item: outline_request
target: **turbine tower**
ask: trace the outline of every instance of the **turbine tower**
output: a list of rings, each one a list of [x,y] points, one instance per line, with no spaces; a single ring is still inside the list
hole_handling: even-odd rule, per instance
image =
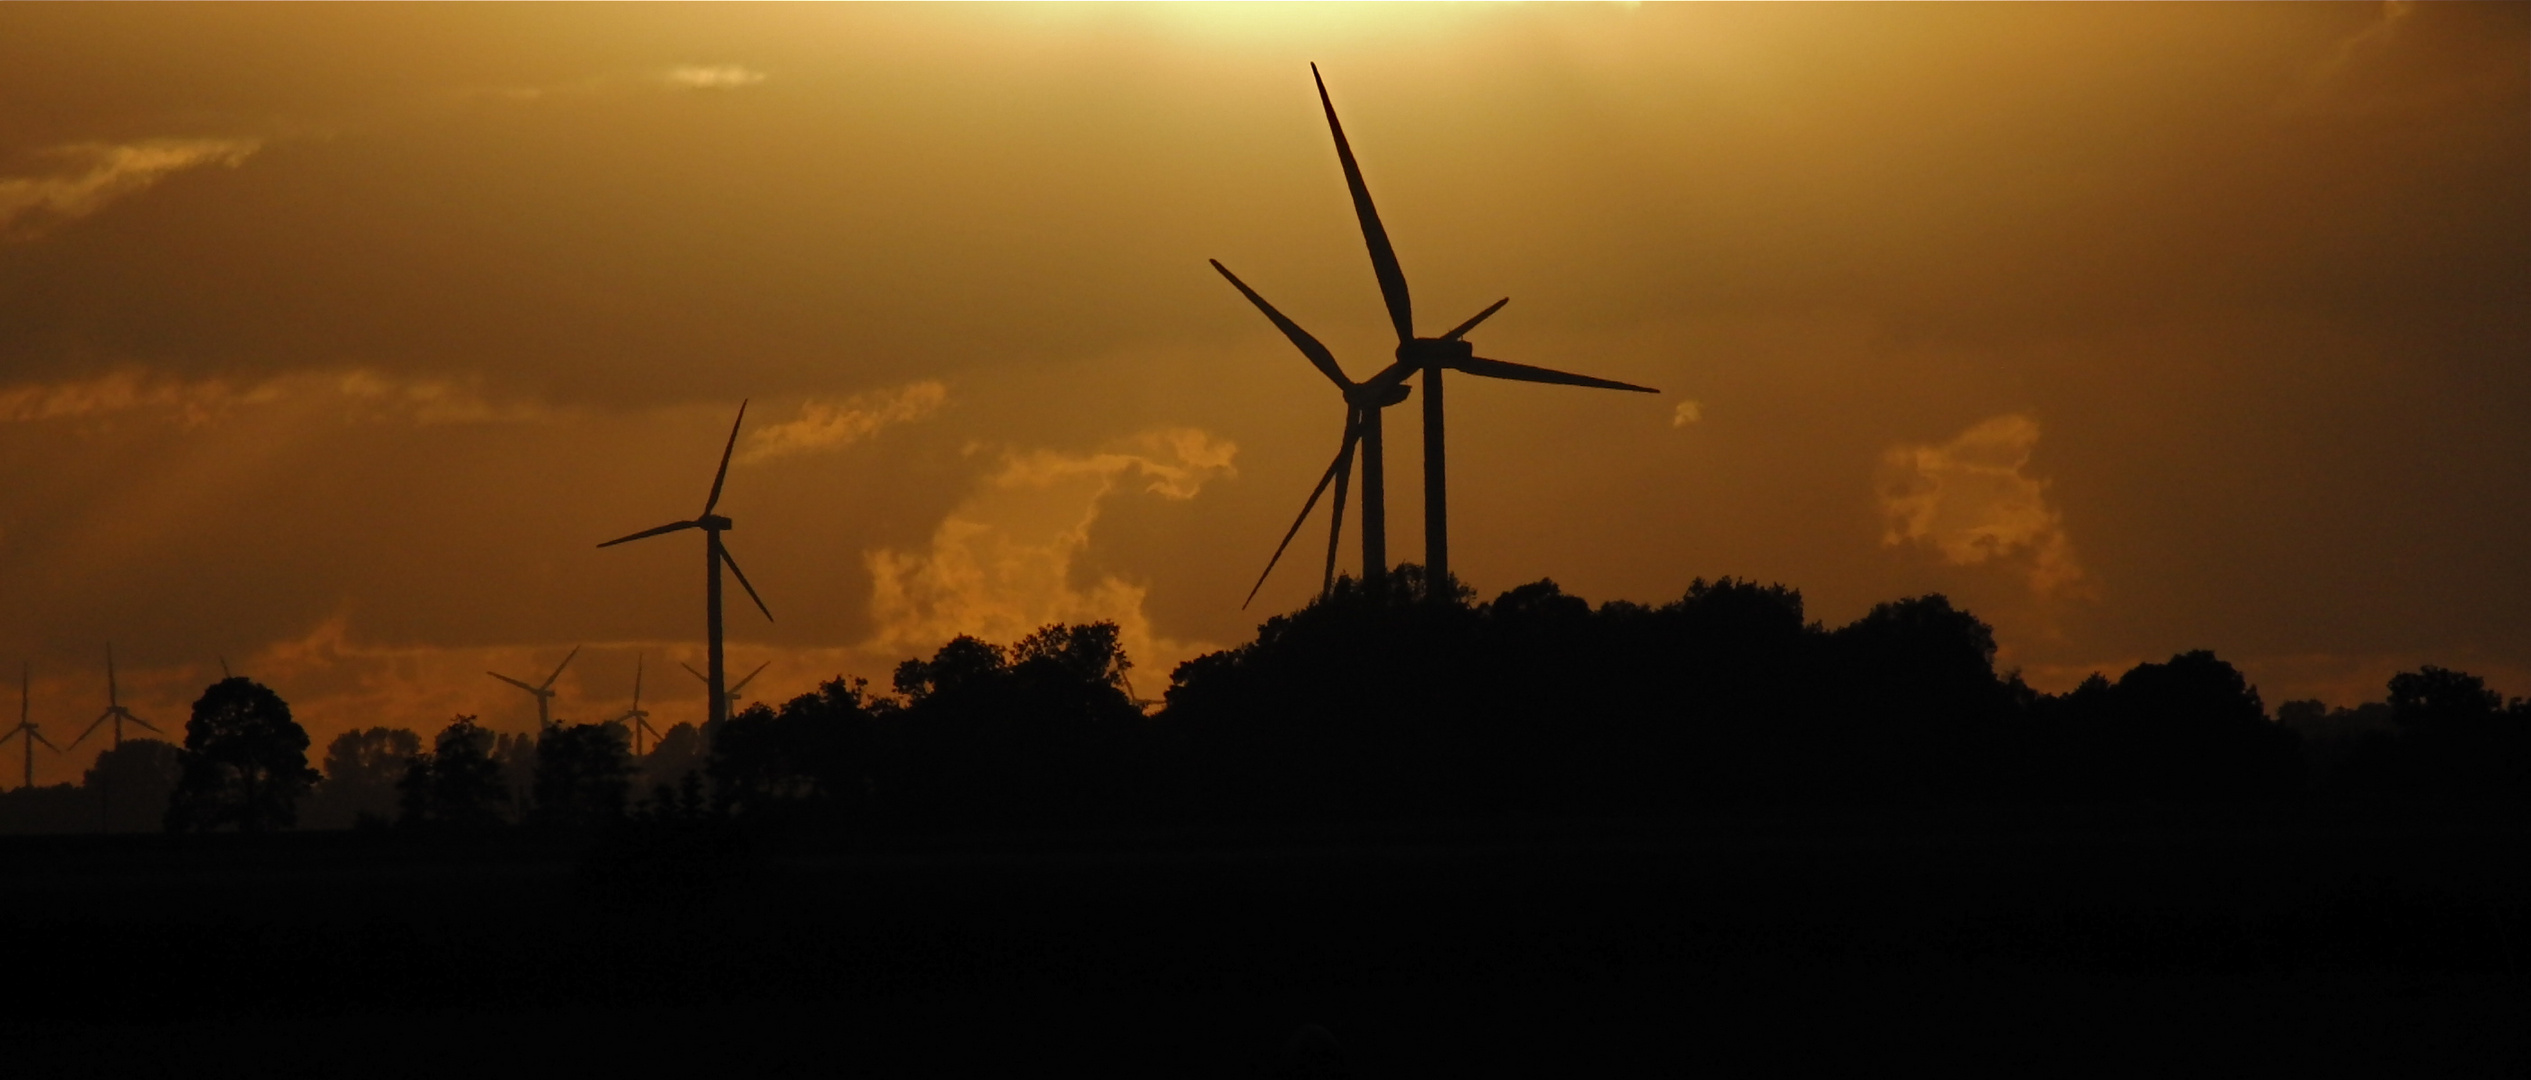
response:
[[[689,529],[702,529],[706,532],[707,714],[708,724],[727,719],[724,666],[721,569],[725,564],[770,623],[773,617],[724,545],[721,534],[735,526],[729,518],[713,513],[721,494],[735,440],[743,420],[746,405],[743,401],[700,517],[651,528],[597,545],[602,548],[656,535]]]
[[[1436,599],[1448,598],[1450,581],[1446,496],[1446,451],[1443,374],[1447,369],[1498,379],[1654,393],[1653,388],[1476,356],[1464,336],[1509,301],[1500,300],[1438,338],[1419,337],[1415,334],[1407,282],[1315,64],[1312,72],[1385,305],[1398,338],[1395,364],[1372,382],[1387,379],[1400,368],[1421,374],[1423,392],[1426,565],[1430,594]]]
[[[770,664],[768,660],[752,671],[745,677],[727,688],[725,707],[734,710],[746,686]],[[680,666],[699,679],[705,681],[708,688],[709,680],[702,672],[698,672],[690,666],[680,662]]]
[[[114,747],[119,747],[122,740],[122,724],[128,721],[154,733],[164,733],[119,704],[119,691],[111,644],[107,648],[109,684],[109,704],[105,711],[74,739],[72,749],[109,720],[113,721],[112,736]]]
[[[576,646],[542,683],[533,685],[499,673],[486,671],[493,677],[516,687],[532,695],[536,700],[539,716],[539,731],[551,726],[550,703],[557,693],[551,688],[562,672],[576,655],[581,646]]]
[[[655,742],[661,737],[647,722],[648,712],[641,708],[641,693],[643,669],[643,658],[637,654],[636,680],[631,708],[615,721],[626,726],[631,734],[633,755],[637,757],[641,756],[643,735],[646,731]]]
[[[32,788],[32,757],[34,746],[38,742],[58,753],[63,751],[43,737],[38,728],[29,718],[30,686],[29,668],[22,665],[21,696],[21,719],[19,724],[4,735],[0,735],[0,745],[5,745],[10,739],[24,736],[27,740],[24,744],[24,767],[22,783],[23,788]]]

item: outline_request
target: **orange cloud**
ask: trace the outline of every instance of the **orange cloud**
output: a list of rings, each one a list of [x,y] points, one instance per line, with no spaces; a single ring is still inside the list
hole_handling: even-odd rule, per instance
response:
[[[873,551],[864,556],[875,586],[870,608],[877,628],[864,653],[901,656],[922,653],[961,633],[1007,643],[1051,622],[1115,621],[1137,667],[1161,671],[1216,646],[1163,637],[1143,611],[1145,588],[1111,574],[1083,587],[1074,582],[1074,568],[1107,497],[1126,486],[1169,499],[1193,499],[1209,481],[1232,474],[1236,446],[1197,429],[1179,428],[1144,432],[1107,451],[1080,455],[1048,450],[1015,453],[936,529],[928,551]]]
[[[2059,598],[2089,594],[2089,583],[2057,511],[2045,499],[2047,481],[2025,474],[2031,451],[2041,434],[2037,421],[2025,415],[2009,414],[1982,421],[1943,445],[1900,445],[1885,452],[1880,500],[1887,524],[1882,543],[1889,546],[1916,544],[1934,549],[1949,564],[1967,566],[2003,561],[2025,570],[2032,591],[2042,597]]]
[[[748,437],[746,450],[737,459],[742,463],[755,463],[808,452],[838,450],[869,437],[888,426],[922,420],[934,414],[948,400],[945,384],[928,380],[893,389],[854,395],[840,402],[813,400],[803,402],[796,419],[756,430]]]

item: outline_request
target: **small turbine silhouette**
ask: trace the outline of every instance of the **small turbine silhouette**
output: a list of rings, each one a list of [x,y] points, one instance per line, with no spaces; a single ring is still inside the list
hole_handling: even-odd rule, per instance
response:
[[[642,755],[642,740],[646,732],[654,742],[661,737],[647,722],[649,713],[641,708],[641,696],[643,672],[643,658],[637,654],[636,679],[631,708],[616,721],[626,726],[631,733],[633,754],[637,757]]]
[[[35,744],[39,742],[58,753],[64,752],[41,735],[39,728],[29,719],[30,709],[30,669],[22,664],[21,695],[21,716],[20,723],[4,735],[0,735],[0,745],[4,745],[11,739],[23,736],[27,739],[24,745],[24,768],[22,784],[24,788],[32,788],[32,757]]]
[[[540,731],[553,723],[550,717],[550,703],[557,693],[552,688],[555,681],[580,650],[580,646],[576,646],[541,684],[532,685],[521,680],[494,672],[486,671],[493,677],[523,690],[535,698],[538,710]]]
[[[105,711],[75,738],[71,745],[73,749],[110,719],[113,723],[112,733],[113,745],[118,748],[122,740],[122,724],[127,721],[155,733],[164,733],[119,704],[119,691],[112,649],[110,643],[107,647],[107,658],[109,682],[109,704]]]
[[[735,684],[727,687],[725,708],[734,711],[745,687],[771,663],[767,660]],[[680,661],[680,666],[709,686],[710,680],[702,673]]]

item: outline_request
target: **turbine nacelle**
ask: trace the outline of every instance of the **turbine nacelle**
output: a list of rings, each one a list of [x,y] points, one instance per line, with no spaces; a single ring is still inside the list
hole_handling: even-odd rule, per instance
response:
[[[1456,338],[1416,338],[1400,343],[1395,352],[1398,363],[1416,368],[1454,368],[1474,357],[1472,343]]]
[[[695,520],[696,525],[702,528],[713,531],[729,531],[734,529],[734,522],[730,518],[714,514],[707,514]]]
[[[1377,409],[1393,406],[1407,400],[1413,388],[1401,381],[1375,381],[1349,385],[1344,390],[1345,399],[1350,406],[1359,409]]]

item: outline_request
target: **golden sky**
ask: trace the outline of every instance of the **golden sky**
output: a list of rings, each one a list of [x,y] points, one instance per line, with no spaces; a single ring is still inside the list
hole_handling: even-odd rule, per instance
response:
[[[1029,7],[0,7],[0,656],[34,665],[34,717],[61,743],[103,707],[105,644],[123,660],[127,704],[173,731],[221,658],[291,699],[319,742],[355,723],[433,728],[458,711],[529,731],[534,703],[483,670],[535,679],[579,643],[555,710],[577,720],[621,712],[639,653],[661,718],[700,714],[700,539],[595,543],[697,512],[737,403],[753,399],[725,502],[732,548],[780,621],[731,608],[733,670],[771,663],[749,696],[788,697],[839,671],[871,676],[959,631],[1006,640],[1054,619],[1123,622],[1142,694],[1157,697],[1171,665],[1307,598],[1322,531],[1244,613],[1238,601],[1338,442],[1343,406],[1312,368],[1204,263],[1218,257],[1368,377],[1393,345],[1310,80],[1321,64],[1428,324],[1513,299],[1474,336],[1484,355],[1661,387],[1657,397],[1455,378],[1451,388],[1453,568],[1485,594],[1546,576],[1591,599],[1668,600],[1700,574],[1786,582],[1832,625],[1896,596],[1942,590],[1996,624],[2008,664],[2046,688],[2197,647],[2239,662],[2268,697],[2372,698],[2394,668],[2442,662],[2531,694],[2531,8],[2522,5]],[[1413,407],[1390,413],[1391,555],[1422,558]],[[38,763],[38,782],[75,779],[94,745]]]

